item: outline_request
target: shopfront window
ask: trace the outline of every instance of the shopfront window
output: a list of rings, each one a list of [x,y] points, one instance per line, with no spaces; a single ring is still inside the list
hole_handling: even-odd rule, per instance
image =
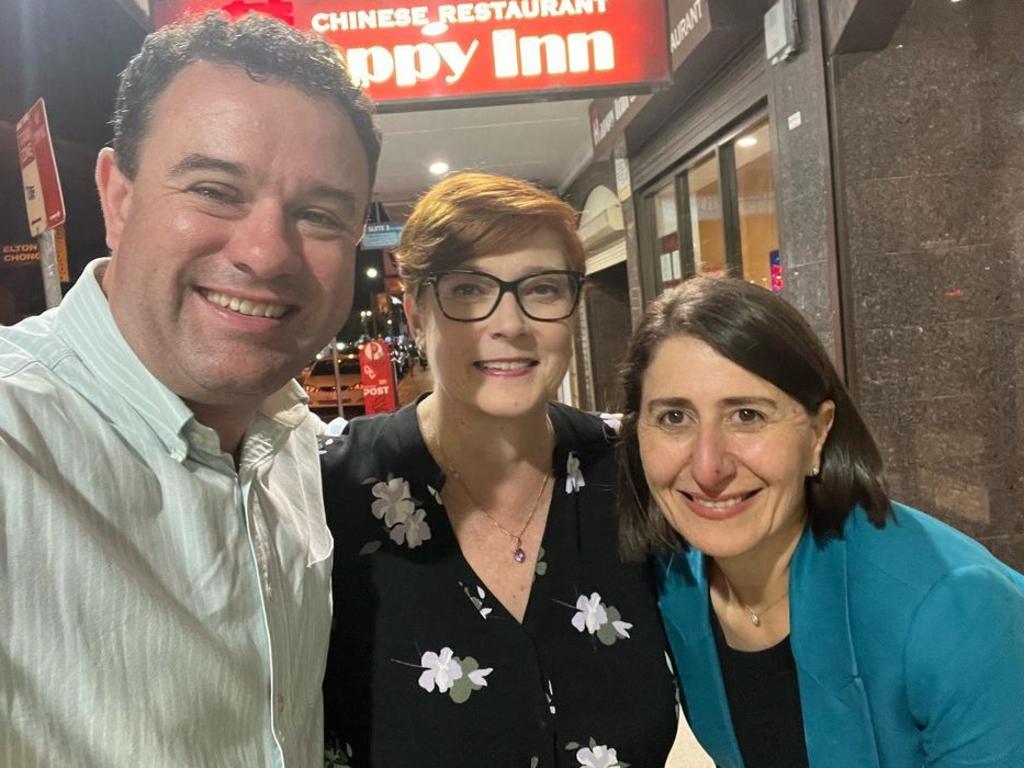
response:
[[[679,243],[679,231],[674,180],[658,190],[653,197],[655,228],[656,265],[658,270],[658,290],[675,286],[682,278],[682,274]]]
[[[721,276],[726,275],[726,249],[723,222],[723,205],[717,155],[711,155],[691,169],[687,174],[689,193],[689,205],[693,247],[694,273],[698,275]]]
[[[776,210],[769,128],[768,121],[762,121],[741,134],[735,141],[735,151],[741,252],[744,278],[765,288],[772,288],[772,268],[773,258],[778,263],[779,237]]]
[[[680,166],[654,190],[644,197],[650,234],[645,241],[654,254],[647,274],[653,276],[652,286],[657,293],[693,275],[740,277],[774,291],[781,290],[781,266],[769,123],[765,117],[732,133],[712,150]]]

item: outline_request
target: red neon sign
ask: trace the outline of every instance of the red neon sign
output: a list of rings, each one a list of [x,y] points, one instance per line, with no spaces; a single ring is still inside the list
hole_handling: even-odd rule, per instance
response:
[[[553,92],[569,97],[666,82],[670,76],[664,0],[491,0],[487,2],[405,2],[396,0],[164,0],[154,2],[153,17],[158,27],[188,12],[222,9],[235,16],[254,10],[280,18],[301,29],[317,31],[342,51],[354,80],[377,102],[400,105],[439,100],[509,100],[542,92],[549,98]]]

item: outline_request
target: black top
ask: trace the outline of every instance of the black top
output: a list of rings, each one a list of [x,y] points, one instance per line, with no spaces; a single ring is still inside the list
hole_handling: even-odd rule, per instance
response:
[[[759,652],[738,651],[728,646],[716,615],[711,611],[712,625],[733,726],[745,768],[807,768],[808,764],[796,667],[788,636],[775,646]]]
[[[328,764],[386,768],[575,767],[631,764],[635,768],[664,765],[676,731],[676,697],[649,564],[623,564],[618,558],[614,512],[615,461],[604,425],[598,418],[554,403],[548,408],[556,438],[551,505],[524,621],[519,624],[486,589],[462,555],[438,494],[446,478],[425,447],[412,404],[393,414],[353,420],[344,437],[325,440],[322,448],[327,518],[334,536],[334,627],[324,686]]]

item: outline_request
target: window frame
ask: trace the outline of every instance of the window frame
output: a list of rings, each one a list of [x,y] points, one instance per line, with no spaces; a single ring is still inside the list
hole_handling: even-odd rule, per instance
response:
[[[770,114],[763,105],[690,154],[653,180],[640,192],[639,245],[643,298],[645,304],[664,290],[661,276],[656,220],[657,215],[655,197],[671,184],[675,192],[677,227],[683,281],[696,275],[695,252],[689,204],[689,173],[713,156],[717,162],[725,253],[726,273],[731,276],[744,277],[740,209],[735,144],[737,139],[762,123],[771,125]]]

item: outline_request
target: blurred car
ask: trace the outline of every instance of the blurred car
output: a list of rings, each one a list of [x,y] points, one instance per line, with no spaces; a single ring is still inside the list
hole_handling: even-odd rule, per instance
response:
[[[339,375],[336,381],[333,362],[329,356],[315,362],[303,372],[300,382],[308,395],[310,409],[321,415],[329,416],[338,414],[338,384],[340,380],[341,402],[346,418],[363,413],[364,401],[361,385],[358,354],[339,355],[338,361]]]

